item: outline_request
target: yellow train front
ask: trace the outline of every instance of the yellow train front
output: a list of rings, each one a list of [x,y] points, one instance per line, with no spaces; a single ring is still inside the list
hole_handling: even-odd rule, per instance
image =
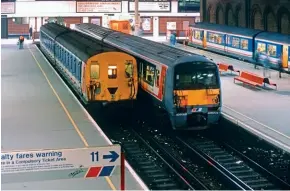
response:
[[[115,48],[111,46],[103,44],[102,42],[70,29],[56,24],[50,23],[41,27],[40,46],[43,52],[75,91],[85,104],[90,104],[96,102],[107,103],[127,101],[136,99],[137,91],[138,87],[137,74],[136,59],[130,55],[119,51]]]

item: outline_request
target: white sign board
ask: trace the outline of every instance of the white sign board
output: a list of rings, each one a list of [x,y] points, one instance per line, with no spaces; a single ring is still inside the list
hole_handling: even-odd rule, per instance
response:
[[[114,146],[100,147],[84,148],[72,149],[50,150],[27,151],[11,152],[1,152],[1,169],[2,183],[16,182],[39,181],[57,179],[82,178],[95,178],[101,176],[111,176],[116,167],[121,165],[121,150],[120,145],[112,145]]]
[[[1,2],[1,14],[14,14],[15,12],[15,2]]]
[[[176,22],[167,22],[167,30],[176,30]]]
[[[150,31],[151,29],[151,19],[149,18],[142,18],[142,29],[145,31]]]
[[[170,12],[170,2],[139,2],[139,11],[142,12]],[[135,10],[135,2],[130,2],[129,7],[129,12],[134,12]]]
[[[114,13],[118,13],[122,11],[122,6],[121,2],[106,2],[84,1],[82,2],[77,2],[77,13]]]

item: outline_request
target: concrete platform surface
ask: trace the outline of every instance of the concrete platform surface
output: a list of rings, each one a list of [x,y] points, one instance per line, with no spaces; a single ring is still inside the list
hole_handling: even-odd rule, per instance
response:
[[[109,144],[108,138],[104,136],[100,129],[91,119],[64,84],[37,48],[30,41],[26,41],[25,46],[23,50],[18,50],[16,44],[17,40],[1,40],[2,82],[2,116],[2,151],[18,150],[41,149],[78,148],[85,147],[84,140],[79,136],[80,131],[89,146],[103,146]],[[31,182],[2,184],[2,189],[23,189],[27,190],[34,189],[80,189],[109,190],[120,189],[120,179],[116,176],[97,179],[78,179]],[[141,190],[148,189],[127,163],[126,176],[126,189]]]
[[[230,74],[222,73],[221,77],[222,83],[223,114],[229,119],[231,119],[241,125],[245,128],[267,139],[274,144],[290,152],[290,119],[289,115],[290,109],[290,75],[285,73],[282,74],[282,79],[278,78],[278,72],[274,70],[269,70],[271,76],[270,81],[277,84],[278,90],[270,89],[243,87],[241,83],[236,82],[236,84],[233,82],[234,74]],[[263,76],[263,71],[262,67],[256,70],[252,64],[241,61],[206,51],[178,44],[175,47],[183,50],[206,56],[212,59],[217,63],[223,63],[233,65],[236,70],[248,71]],[[156,41],[168,45],[170,44],[162,38],[149,39]]]

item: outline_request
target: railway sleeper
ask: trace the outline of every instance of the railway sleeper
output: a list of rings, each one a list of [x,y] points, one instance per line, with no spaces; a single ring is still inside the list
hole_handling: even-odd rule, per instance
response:
[[[238,178],[244,182],[245,181],[250,180],[257,179],[261,176],[258,174],[254,174],[250,175],[246,175],[238,176]]]
[[[240,169],[249,169],[249,168],[244,166],[238,165],[234,164],[236,165],[228,166],[227,169],[231,171],[233,170]],[[224,166],[224,165],[223,164],[223,166]]]
[[[237,161],[237,159],[233,158],[225,158],[223,159],[218,159],[216,160],[220,163],[226,164],[226,162],[231,163],[236,163]],[[230,161],[232,162],[227,162]]]
[[[234,160],[230,160],[233,162],[226,162],[220,161],[222,162],[218,161],[221,165],[222,163],[222,166],[226,166],[224,167],[228,166],[241,165],[236,163],[238,161],[236,159],[232,159]]]
[[[266,184],[261,184],[251,185],[251,188],[255,190],[259,190],[267,188],[267,189],[276,190],[280,190],[276,188],[273,184],[269,183],[264,183]],[[274,189],[271,189],[272,188]]]
[[[249,169],[245,170],[246,169],[242,170],[232,170],[231,172],[236,175],[241,174],[250,174],[255,173],[251,170],[253,169]]]
[[[244,182],[249,185],[254,185],[258,183],[260,184],[262,182],[269,183],[269,181],[261,177],[260,178],[260,179],[245,180]]]
[[[144,169],[150,169],[159,168],[155,165],[145,165],[147,166],[142,166],[139,168]]]
[[[232,158],[232,155],[228,154],[226,154],[222,155],[214,156],[213,158],[217,160],[219,159]]]
[[[211,151],[213,152],[209,151],[209,155],[220,155],[225,153],[225,151],[222,150],[218,151]]]
[[[159,188],[163,190],[169,190],[170,187],[170,190],[174,189],[178,189],[178,186],[174,183],[169,183],[167,184],[157,184],[155,187]]]

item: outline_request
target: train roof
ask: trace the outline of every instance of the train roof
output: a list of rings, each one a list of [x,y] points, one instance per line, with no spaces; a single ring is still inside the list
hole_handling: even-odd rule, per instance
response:
[[[100,41],[76,31],[70,29],[57,24],[49,24],[48,26],[47,24],[42,26],[41,30],[42,30],[49,35],[71,52],[77,56],[82,60],[85,61],[89,58],[95,55],[103,52],[116,51],[117,51],[117,49],[109,45],[105,45]],[[67,30],[64,34],[63,31],[65,31],[61,28],[65,28]]]
[[[83,29],[84,29],[88,32],[90,31],[92,36],[93,35],[94,35],[96,39],[101,40],[110,34],[114,32],[115,32],[115,31],[108,28],[102,28],[102,30],[100,30],[97,28],[95,28],[96,25],[95,24],[87,23],[84,23],[80,24],[76,24],[75,27],[76,30]]]
[[[252,37],[257,34],[263,31],[261,30],[260,30],[244,28],[237,27],[225,25],[216,24],[203,22],[199,22],[201,23],[196,23],[193,25],[190,26],[192,27],[202,29],[204,29],[214,31],[221,32],[229,34],[238,35],[248,37]]]
[[[269,32],[265,32],[258,34],[256,37],[257,40],[262,40],[264,41],[277,43],[282,44],[288,44],[290,47],[290,35],[283,34],[279,33]]]
[[[172,67],[177,64],[183,62],[197,61],[202,62],[213,62],[205,57],[195,54],[178,49],[156,42],[152,41],[139,37],[115,31],[109,29],[110,30],[109,34],[104,38],[104,42],[111,45],[116,47],[133,55],[143,59],[149,62],[156,62],[164,64],[168,66]],[[95,25],[94,25],[90,31],[90,32],[94,31],[98,31],[98,33],[104,33],[104,31],[108,31],[108,29]],[[83,26],[87,24],[80,24],[78,30],[82,30],[81,25]],[[99,34],[93,32],[93,37]],[[87,31],[83,30],[85,32]]]

